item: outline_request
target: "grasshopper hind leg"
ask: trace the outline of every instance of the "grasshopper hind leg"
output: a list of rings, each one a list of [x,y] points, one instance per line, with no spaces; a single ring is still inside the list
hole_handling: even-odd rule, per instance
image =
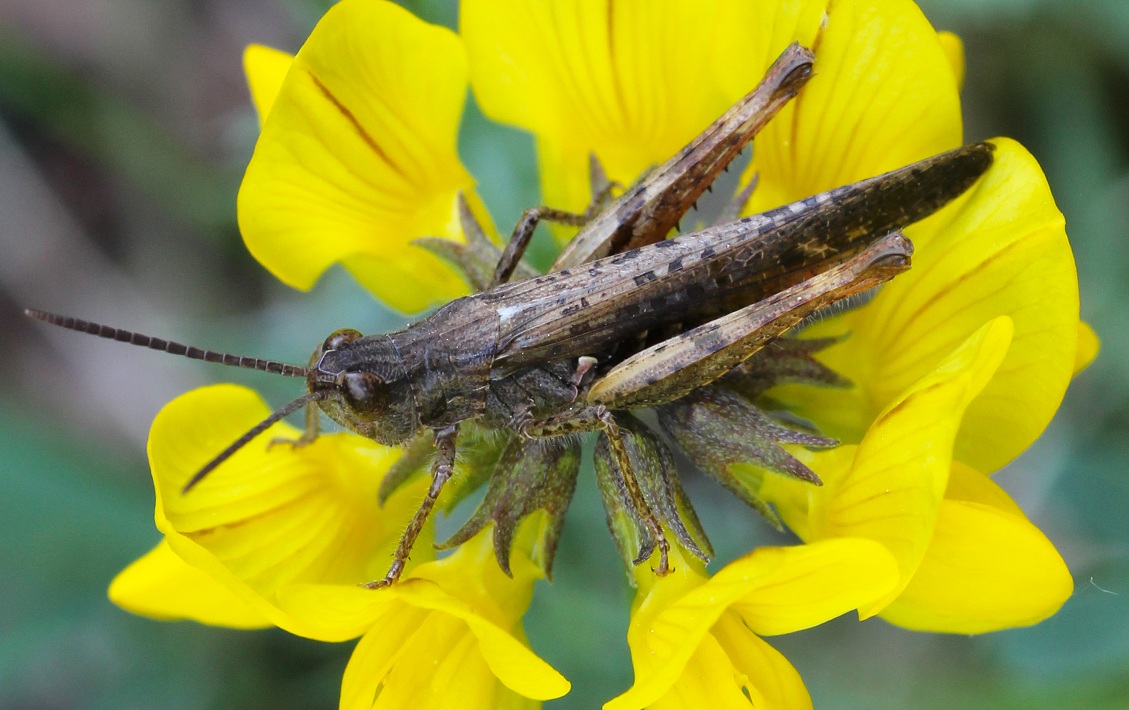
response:
[[[527,438],[548,438],[590,431],[599,431],[605,436],[620,474],[623,487],[628,499],[653,540],[653,546],[642,544],[633,564],[643,564],[657,548],[659,555],[658,565],[654,569],[655,575],[664,576],[672,571],[669,561],[670,545],[659,517],[648,503],[629,456],[622,432],[611,412],[601,404],[569,411],[539,420],[526,420],[517,424],[518,433]]]

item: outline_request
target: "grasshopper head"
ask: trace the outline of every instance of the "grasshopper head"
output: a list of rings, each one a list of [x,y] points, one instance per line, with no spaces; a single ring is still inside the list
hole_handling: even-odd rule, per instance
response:
[[[363,336],[355,330],[343,329],[332,333],[313,354],[307,376],[310,393],[329,391],[335,394],[319,401],[319,405],[328,416],[343,427],[386,445],[399,444],[410,438],[420,426],[406,369],[391,339],[385,335]]]

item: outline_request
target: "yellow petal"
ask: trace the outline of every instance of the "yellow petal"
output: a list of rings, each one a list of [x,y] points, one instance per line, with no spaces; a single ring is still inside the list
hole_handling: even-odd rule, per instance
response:
[[[389,672],[403,656],[405,647],[414,633],[425,625],[432,615],[429,611],[394,603],[390,606],[385,606],[385,613],[377,615],[371,632],[364,635],[355,648],[346,668],[342,681],[340,704],[341,709],[357,710],[374,707],[379,698],[381,686]],[[434,648],[422,659],[403,658],[406,663],[418,662],[429,666],[438,660],[434,652],[442,649]],[[371,596],[388,596],[378,593]]]
[[[819,464],[823,461],[844,464],[846,453],[812,454],[813,467],[825,481],[822,487],[809,487],[808,540],[859,536],[880,542],[894,555],[901,571],[901,582],[888,595],[859,609],[865,619],[893,600],[910,579],[928,548],[951,465],[952,446],[966,407],[985,385],[1007,352],[1011,334],[1010,320],[1001,317],[987,325],[966,341],[935,371],[917,382],[878,417],[859,445],[848,468],[829,469]]]
[[[817,51],[827,14],[828,0],[790,0],[786,2],[721,2],[720,20],[712,43],[715,49],[712,79],[721,85],[728,100],[733,101],[747,92],[761,80],[770,65],[789,44],[795,42]]]
[[[953,462],[944,496],[945,500],[980,504],[995,508],[1010,515],[1024,517],[1022,510],[1006,492],[990,478],[970,467],[959,462]]]
[[[502,572],[497,564],[491,529],[485,529],[457,548],[452,554],[416,568],[411,577],[429,580],[450,593],[478,616],[501,628],[511,629],[519,627],[521,619],[531,600],[534,583],[543,577],[541,568],[531,560],[532,545],[539,539],[535,534],[539,524],[544,520],[543,516],[535,514],[522,523],[515,537],[510,559],[511,577]]]
[[[295,58],[265,122],[238,196],[239,224],[249,251],[268,269],[287,284],[306,290],[334,262],[342,262],[368,288],[395,308],[414,311],[464,293],[465,287],[439,259],[408,243],[414,238],[431,235],[461,238],[456,213],[456,194],[472,187],[472,180],[457,158],[456,136],[466,88],[466,63],[460,40],[446,29],[427,25],[396,5],[372,0],[345,0],[330,8]]]
[[[815,75],[797,98],[755,140],[754,158],[745,179],[757,172],[759,179],[748,211],[759,212],[834,187],[878,174],[959,145],[962,131],[957,83],[948,58],[935,32],[916,5],[908,0],[841,0],[828,4],[826,17],[809,42],[816,54]],[[743,56],[744,46],[739,43],[741,30],[763,33],[761,13],[774,15],[767,26],[796,28],[799,40],[807,42],[811,19],[794,19],[811,10],[812,3],[787,3],[784,10],[761,9],[778,3],[746,3],[747,21],[734,23],[739,35],[731,56]],[[721,68],[723,80],[735,81],[731,91],[750,83],[739,62],[730,60],[731,69]],[[754,45],[754,67],[760,59],[761,47]]]
[[[947,498],[942,504],[931,544],[912,581],[897,599],[882,612],[883,619],[913,630],[970,634],[1030,625],[1053,615],[1073,592],[1073,582],[1067,567],[1051,543],[986,476],[966,468],[961,489],[954,494],[992,503]]]
[[[510,580],[499,571],[492,554],[491,536],[487,530],[442,560],[420,565],[391,589],[376,592],[339,585],[292,585],[279,593],[282,608],[302,618],[317,608],[328,627],[334,620],[342,638],[353,628],[373,629],[360,642],[348,665],[342,687],[342,707],[369,707],[379,687],[380,702],[399,707],[391,698],[414,698],[423,707],[448,707],[443,703],[460,703],[450,707],[519,707],[525,698],[548,699],[568,693],[569,683],[527,647],[519,626],[532,590],[532,579]],[[484,576],[491,578],[488,586],[501,590],[498,599],[487,599],[477,592]],[[512,586],[508,591],[493,577],[501,577]],[[454,557],[457,574],[448,572],[453,563],[442,564]],[[481,546],[491,551],[489,555],[477,554]],[[526,560],[525,567],[538,569]]]
[[[849,339],[820,356],[823,361],[858,385],[854,390],[842,391],[791,388],[783,394],[806,416],[814,417],[832,435],[854,441],[873,416],[986,321],[999,316],[1011,317],[1015,327],[1014,342],[998,372],[966,414],[957,444],[956,457],[983,471],[995,471],[1027,447],[1044,428],[1059,405],[1075,366],[1078,349],[1078,289],[1073,257],[1058,210],[1042,172],[1030,154],[1012,140],[999,139],[994,165],[969,193],[929,219],[907,230],[917,245],[912,271],[886,285],[869,305],[812,331],[813,335],[850,331]]]
[[[262,628],[271,625],[267,619],[225,587],[200,570],[185,563],[163,541],[152,550],[131,564],[115,577],[109,588],[109,598],[117,605],[133,613],[160,619],[188,619],[211,625],[243,629]]]
[[[770,551],[781,557],[778,567],[760,576],[755,592],[746,594],[732,605],[750,630],[761,635],[784,634],[815,626],[837,616],[862,606],[887,593],[898,583],[898,570],[894,560],[882,546],[865,539],[841,538],[789,548],[776,548]],[[714,578],[739,574],[735,562],[718,573]]]
[[[947,58],[956,80],[958,88],[963,85],[965,73],[965,56],[963,43],[959,36],[951,32],[943,31],[938,33],[938,39]]]
[[[278,604],[287,613],[299,618],[317,617],[324,629],[333,629],[336,638],[350,638],[379,623],[378,619],[389,612],[390,606],[406,604],[434,608],[441,602],[451,607],[442,609],[454,615],[472,616],[492,626],[513,632],[515,638],[521,638],[520,621],[530,602],[534,582],[541,577],[540,568],[529,558],[527,542],[532,542],[531,527],[527,521],[518,531],[511,560],[512,579],[500,571],[494,556],[491,530],[487,529],[458,547],[451,555],[410,568],[401,582],[389,590],[375,592],[352,585],[316,584],[291,584],[277,593]]]
[[[357,585],[293,583],[279,589],[275,595],[275,602],[285,614],[298,619],[316,619],[320,638],[328,640],[344,640],[360,636],[376,625],[383,627],[389,622],[383,621],[389,614],[396,615],[404,609],[395,596],[384,591],[372,590]]]
[[[808,708],[812,706],[810,697],[799,674],[782,654],[750,631],[738,616],[726,614],[714,627],[712,633],[725,650],[732,664],[748,675],[744,686],[750,697],[754,708],[780,708],[785,710]]]
[[[1074,374],[1076,375],[1088,367],[1097,356],[1100,350],[1100,340],[1090,325],[1084,322],[1080,322],[1078,333],[1078,345],[1075,357]]]
[[[659,698],[646,704],[647,710],[680,710],[684,708],[703,707],[731,710],[746,710],[750,707],[749,698],[743,691],[749,692],[747,676],[729,657],[726,651],[711,634],[707,634],[701,640],[683,671],[670,688]],[[632,710],[641,706],[637,695],[630,691],[603,705],[605,710]],[[745,628],[745,636],[763,644]],[[750,693],[756,702],[757,696]]]
[[[478,649],[493,674],[509,688],[524,696],[542,700],[559,697],[567,693],[570,688],[569,682],[555,670],[541,659],[507,629],[498,626],[464,601],[442,591],[439,586],[424,580],[406,580],[393,590],[400,598],[416,607],[441,611],[464,622],[478,642]]]
[[[915,261],[914,278],[905,283],[896,283],[868,315],[868,325],[886,320],[879,333],[858,334],[870,338],[871,347],[894,346],[897,357],[887,358],[875,376],[886,382],[903,379],[916,363],[927,362],[987,319],[1006,314],[1016,326],[1012,346],[995,376],[968,411],[957,444],[956,457],[981,471],[995,471],[1020,453],[1041,433],[1058,407],[1073,372],[1077,350],[1079,303],[1077,277],[1063,222],[1043,174],[1033,157],[1015,141],[998,139],[995,164],[958,209],[934,216],[935,224],[921,224],[921,235],[910,234],[923,246]],[[891,342],[892,328],[903,328],[896,344]]]
[[[272,437],[294,437],[299,432],[281,423],[246,445],[187,494],[180,492],[186,481],[208,461],[270,412],[251,390],[230,385],[219,385],[193,391],[169,403],[156,417],[150,434],[149,453],[157,495],[157,524],[178,556],[225,585],[275,624],[301,635],[339,640],[341,636],[320,616],[296,617],[278,607],[277,592],[291,584],[312,583],[353,585],[381,577],[405,524],[414,511],[426,481],[404,487],[380,509],[376,491],[387,468],[399,455],[398,451],[350,434],[324,435],[306,447],[269,446]],[[426,559],[431,543],[428,530],[414,549],[414,559]]]
[[[271,109],[293,60],[293,55],[286,52],[262,45],[253,44],[247,46],[243,55],[244,70],[253,103],[262,126]]]
[[[355,709],[415,707],[458,710],[465,708],[489,708],[519,706],[513,693],[498,682],[478,650],[476,638],[459,619],[434,611],[405,609],[402,613],[391,615],[361,639],[348,664],[342,684],[341,708]]]
[[[684,672],[688,663],[709,631],[729,608],[738,613],[750,630],[756,633],[785,633],[814,626],[886,594],[898,581],[898,568],[881,545],[862,539],[840,539],[788,548],[761,548],[725,567],[711,579],[664,606],[651,605],[648,598],[635,611],[628,634],[635,671],[635,685],[616,701],[624,706],[644,706],[664,695]],[[664,580],[657,580],[654,587],[661,592]]]
[[[725,110],[730,102],[710,80],[715,39],[720,29],[718,5],[671,0],[581,0],[565,3],[547,3],[536,0],[469,0],[461,6],[460,30],[467,47],[475,96],[486,114],[493,119],[529,130],[536,134],[544,202],[555,207],[581,211],[589,200],[588,155],[594,151],[613,180],[632,183],[642,170],[669,157]]]

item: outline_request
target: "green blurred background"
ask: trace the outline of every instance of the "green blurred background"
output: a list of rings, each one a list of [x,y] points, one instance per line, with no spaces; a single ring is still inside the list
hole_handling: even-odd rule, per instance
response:
[[[143,449],[148,425],[161,404],[192,387],[220,380],[254,385],[276,404],[294,396],[294,381],[214,368],[34,325],[19,313],[23,306],[45,308],[229,351],[301,362],[324,335],[341,326],[376,332],[401,323],[337,270],[306,295],[274,282],[245,252],[235,226],[235,194],[257,131],[239,67],[242,47],[255,41],[294,51],[328,4],[322,0],[0,0],[0,367],[0,708],[292,708],[333,706],[351,644],[320,644],[273,631],[238,632],[135,618],[106,601],[105,586],[122,567],[155,544],[151,487]],[[1015,136],[1041,160],[1067,222],[1080,272],[1083,314],[1103,338],[1102,356],[1073,385],[1056,420],[1037,445],[998,478],[1057,545],[1073,571],[1077,591],[1057,616],[1035,628],[974,637],[926,635],[844,618],[813,631],[772,640],[800,668],[819,708],[1129,708],[1129,326],[1129,3],[1124,0],[930,0],[920,3],[937,27],[958,32],[967,43],[966,139]],[[631,675],[624,635],[629,598],[590,478],[583,477],[558,559],[556,584],[539,590],[526,625],[534,648],[574,682],[573,693],[549,707],[589,708],[627,688]],[[498,225],[513,224],[522,208],[538,202],[531,140],[523,134],[489,124],[470,106],[460,146]],[[738,504],[706,484],[691,483],[692,494],[723,557],[777,538]],[[457,21],[453,2],[406,3],[426,20],[452,25]]]

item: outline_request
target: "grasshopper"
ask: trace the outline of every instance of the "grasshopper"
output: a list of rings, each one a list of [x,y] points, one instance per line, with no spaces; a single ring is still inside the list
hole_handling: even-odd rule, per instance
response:
[[[467,246],[430,239],[423,244],[458,264],[479,292],[448,303],[429,316],[394,333],[366,335],[350,329],[336,330],[316,349],[306,367],[212,352],[84,321],[28,310],[28,315],[59,326],[190,357],[306,379],[307,392],[270,415],[199,470],[184,487],[185,494],[236,451],[284,417],[306,406],[306,431],[299,444],[318,435],[318,408],[344,428],[388,446],[409,443],[409,456],[430,458],[430,488],[403,534],[386,576],[364,586],[379,588],[395,583],[455,464],[460,426],[505,432],[514,445],[508,470],[538,441],[570,441],[577,432],[600,432],[603,456],[615,464],[620,501],[638,523],[638,565],[658,552],[656,575],[669,573],[667,529],[690,549],[705,557],[674,512],[640,483],[639,423],[629,412],[669,404],[714,383],[820,308],[878,285],[909,268],[913,247],[900,231],[964,193],[992,164],[993,147],[986,143],[965,146],[873,178],[825,192],[770,211],[667,239],[668,234],[714,179],[811,77],[813,58],[808,50],[793,44],[775,62],[762,82],[688,145],[617,198],[580,216],[537,207],[525,212],[504,251],[492,246],[463,205]],[[537,276],[519,262],[538,221],[546,219],[583,225],[547,274]],[[538,488],[556,485],[546,478],[517,503],[524,513],[538,506]],[[495,545],[501,567],[508,572],[508,534],[495,531]]]

